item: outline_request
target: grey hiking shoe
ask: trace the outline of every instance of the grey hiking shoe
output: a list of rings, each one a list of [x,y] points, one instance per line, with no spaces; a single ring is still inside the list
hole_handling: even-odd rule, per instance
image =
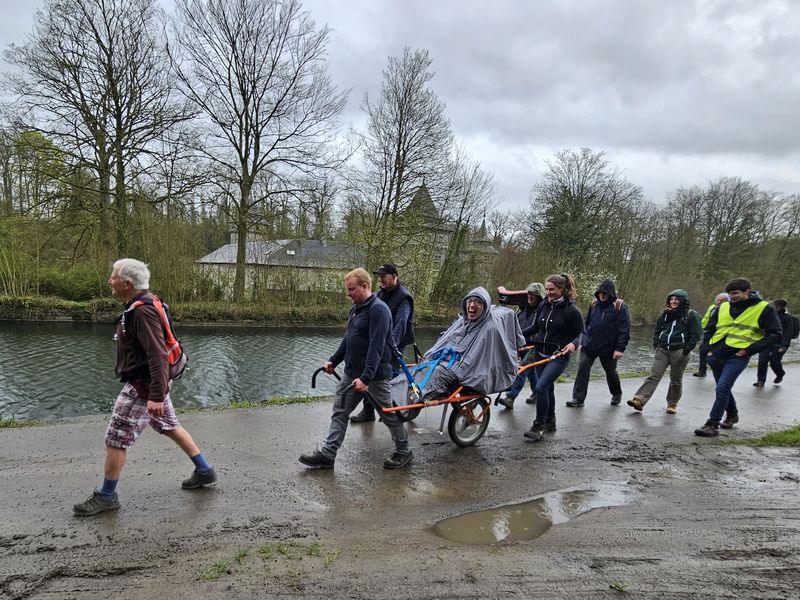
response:
[[[118,509],[120,505],[116,491],[112,496],[106,496],[100,493],[96,488],[90,497],[85,501],[73,506],[75,516],[92,516],[104,512]]]
[[[209,468],[207,472],[201,472],[196,470],[192,473],[191,477],[183,481],[181,485],[182,489],[197,489],[207,485],[210,485],[217,482],[217,477],[213,468]]]
[[[515,398],[511,397],[507,395],[502,395],[495,400],[495,405],[501,405],[507,409],[513,410]]]
[[[334,468],[335,460],[327,457],[317,450],[313,451],[315,452],[300,455],[299,460],[301,463],[309,467],[319,469],[330,469]]]
[[[387,469],[398,469],[406,466],[411,463],[414,457],[413,452],[409,452],[406,454],[401,454],[395,451],[389,458],[384,461],[383,466]]]

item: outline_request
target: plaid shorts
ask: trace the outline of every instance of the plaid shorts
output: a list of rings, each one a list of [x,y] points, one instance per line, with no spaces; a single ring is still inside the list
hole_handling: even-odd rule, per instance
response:
[[[168,394],[164,397],[163,408],[163,415],[159,417],[153,417],[147,413],[147,400],[148,388],[139,383],[134,384],[126,383],[120,392],[114,406],[112,416],[105,435],[105,444],[112,447],[121,448],[128,448],[132,446],[138,437],[148,424],[160,433],[178,428],[180,425]]]

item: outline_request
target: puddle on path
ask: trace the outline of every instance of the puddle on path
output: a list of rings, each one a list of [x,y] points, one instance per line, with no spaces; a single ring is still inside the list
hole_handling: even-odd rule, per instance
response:
[[[624,482],[603,482],[586,489],[575,489],[554,491],[527,502],[486,509],[442,520],[435,524],[433,528],[434,533],[444,538],[455,542],[467,544],[490,544],[535,539],[544,533],[553,525],[567,522],[571,519],[596,508],[626,505],[632,500],[633,492]]]

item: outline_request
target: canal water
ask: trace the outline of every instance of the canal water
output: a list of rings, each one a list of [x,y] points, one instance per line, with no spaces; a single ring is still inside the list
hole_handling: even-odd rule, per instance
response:
[[[225,406],[234,401],[258,401],[277,396],[329,395],[334,391],[334,378],[320,374],[316,389],[311,389],[311,374],[336,350],[344,330],[335,328],[269,328],[236,326],[214,327],[178,325],[177,332],[189,358],[189,370],[174,384],[173,401],[177,407]],[[114,326],[107,324],[0,321],[0,418],[33,419],[48,420],[109,412],[120,387],[114,376]],[[620,361],[619,372],[643,371],[649,368],[652,356],[651,327],[634,327],[628,350]],[[417,331],[418,346],[424,351],[432,345],[440,329]],[[573,357],[566,374],[573,375],[577,362]],[[795,348],[791,348],[788,358],[800,355]],[[603,374],[597,361],[594,374]],[[693,356],[692,370],[698,360]]]

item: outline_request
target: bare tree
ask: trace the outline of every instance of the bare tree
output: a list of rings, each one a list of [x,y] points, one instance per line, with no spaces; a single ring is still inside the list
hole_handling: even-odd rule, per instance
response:
[[[337,92],[328,75],[325,54],[328,35],[327,27],[318,30],[296,0],[178,0],[175,44],[170,50],[185,95],[200,111],[208,125],[207,136],[201,149],[216,167],[217,172],[237,189],[237,195],[229,205],[238,235],[237,260],[234,284],[234,300],[244,296],[246,235],[250,227],[253,208],[274,194],[298,193],[303,190],[297,183],[299,176],[334,167],[348,156],[335,154],[333,143],[340,113],[346,101],[346,94]],[[263,174],[270,187],[253,194],[256,181]]]
[[[443,200],[442,215],[454,233],[449,239],[446,253],[434,286],[434,295],[439,301],[456,298],[463,292],[464,284],[474,282],[479,279],[476,273],[468,271],[475,265],[463,260],[469,245],[471,235],[477,227],[477,222],[481,221],[481,231],[485,236],[486,212],[495,205],[493,177],[481,167],[479,163],[470,158],[460,146],[455,152],[448,168],[449,180],[446,184]]]
[[[368,261],[377,261],[397,249],[391,246],[399,241],[392,232],[399,223],[417,191],[423,183],[436,194],[446,186],[453,135],[445,113],[445,105],[428,86],[435,74],[431,69],[432,61],[427,50],[413,50],[405,48],[401,57],[390,57],[384,73],[380,96],[373,101],[366,95],[362,107],[368,118],[367,130],[362,136],[362,164],[352,179],[362,204],[369,212],[363,219],[362,241],[367,248]]]
[[[87,166],[96,174],[93,186],[113,215],[113,220],[103,211],[100,230],[114,231],[113,245],[117,255],[126,250],[126,225],[129,209],[127,194],[129,182],[152,141],[158,138],[176,122],[186,118],[185,111],[173,102],[172,86],[160,38],[161,12],[155,0],[46,0],[43,8],[36,13],[33,30],[25,44],[11,47],[6,51],[6,59],[21,70],[9,78],[10,88],[16,94],[26,127],[36,129],[55,141],[78,162],[78,169]]]

